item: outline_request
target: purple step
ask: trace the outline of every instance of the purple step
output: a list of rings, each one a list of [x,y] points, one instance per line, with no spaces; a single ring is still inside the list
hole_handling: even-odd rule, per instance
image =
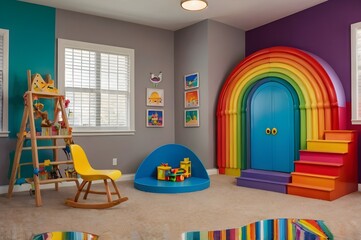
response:
[[[277,172],[260,170],[252,169],[241,170],[241,177],[247,178],[251,178],[268,181],[282,183],[286,183],[286,184],[291,182],[291,175],[288,173]]]
[[[240,186],[245,187],[258,189],[270,191],[282,193],[287,193],[287,183],[279,183],[271,181],[264,180],[252,178],[240,177],[238,178],[237,179],[237,186]]]

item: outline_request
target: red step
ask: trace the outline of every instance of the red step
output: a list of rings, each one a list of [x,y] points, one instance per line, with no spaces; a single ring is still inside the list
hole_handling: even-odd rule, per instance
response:
[[[339,163],[329,163],[323,162],[307,161],[301,160],[303,161],[295,161],[295,172],[299,172],[313,174],[325,175],[334,176],[340,176],[342,173],[342,168],[343,164]]]

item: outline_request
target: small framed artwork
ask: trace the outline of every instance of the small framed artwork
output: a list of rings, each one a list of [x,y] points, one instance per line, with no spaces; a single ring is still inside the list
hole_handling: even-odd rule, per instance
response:
[[[146,104],[148,106],[164,106],[164,89],[148,88],[147,87]]]
[[[146,112],[146,127],[164,127],[164,110],[162,109],[147,109]]]
[[[185,91],[184,96],[185,108],[188,108],[199,107],[199,89],[197,89],[195,90]]]
[[[194,88],[198,88],[199,86],[199,73],[194,73],[186,75],[184,77],[184,84],[185,90],[193,89]]]
[[[187,127],[198,127],[200,126],[199,121],[199,109],[186,109],[184,113],[184,126]]]

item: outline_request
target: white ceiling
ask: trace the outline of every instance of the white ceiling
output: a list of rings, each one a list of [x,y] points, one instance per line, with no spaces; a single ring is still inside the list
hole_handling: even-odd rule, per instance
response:
[[[192,12],[184,10],[180,7],[180,0],[24,0],[22,1],[68,10],[106,17],[155,27],[170,30],[177,30],[206,19],[210,19],[230,25],[246,31],[263,25],[319,4],[328,0],[208,0],[208,8],[202,11],[196,12]]]

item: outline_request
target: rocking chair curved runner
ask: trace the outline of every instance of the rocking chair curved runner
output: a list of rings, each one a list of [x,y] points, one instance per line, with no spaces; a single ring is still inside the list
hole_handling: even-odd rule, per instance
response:
[[[121,197],[118,189],[115,183],[115,181],[121,176],[121,172],[118,170],[97,170],[92,168],[84,151],[81,146],[74,144],[70,145],[70,150],[76,172],[80,175],[83,181],[79,187],[75,196],[74,199],[70,199],[66,200],[66,204],[72,207],[79,208],[91,208],[96,209],[107,208],[112,207],[121,203],[129,199],[126,197]],[[89,193],[98,194],[103,194],[107,196],[107,202],[101,203],[84,203],[78,202],[81,192],[85,192],[83,199],[86,200]],[[93,180],[103,180],[105,187],[105,192],[98,191],[94,191],[90,190]],[[115,192],[111,192],[108,183],[108,179],[110,180],[113,186]],[[112,194],[118,196],[117,200],[112,200]],[[87,185],[86,190],[83,190],[86,185]]]

